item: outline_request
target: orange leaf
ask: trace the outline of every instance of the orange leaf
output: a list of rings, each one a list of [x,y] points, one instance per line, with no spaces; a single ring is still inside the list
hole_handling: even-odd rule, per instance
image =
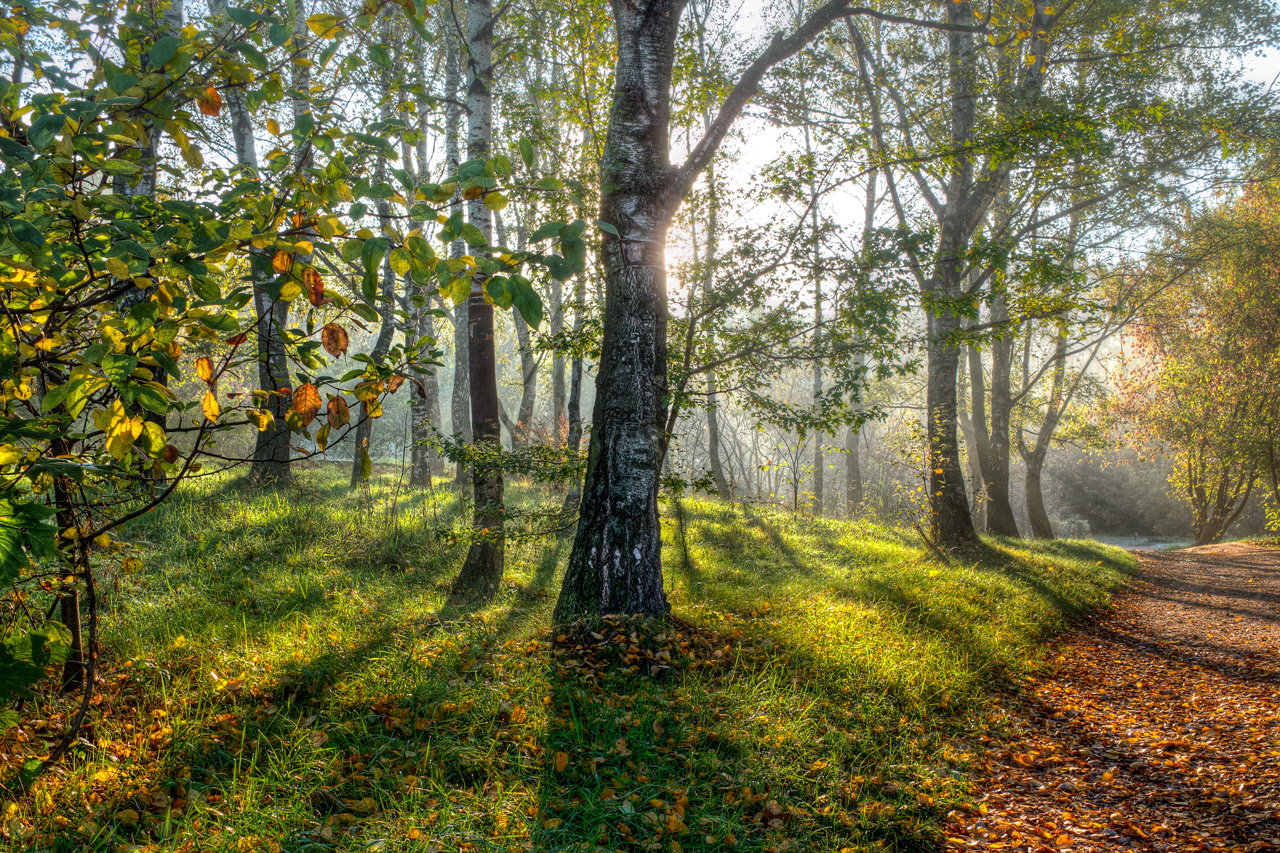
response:
[[[331,399],[327,405],[327,416],[331,427],[336,429],[344,426],[348,424],[350,419],[349,408],[345,401],[340,395]]]
[[[303,272],[303,282],[307,292],[308,298],[313,306],[320,306],[324,300],[324,282],[318,271],[313,267],[307,266]]]
[[[310,424],[315,418],[321,407],[321,401],[319,391],[313,383],[304,383],[298,387],[293,396],[292,409],[298,416],[301,423],[304,427]]]
[[[208,86],[202,94],[197,97],[197,104],[200,111],[207,116],[215,117],[219,115],[222,107],[222,99],[220,95],[214,87]]]
[[[405,380],[404,376],[399,374],[395,374],[386,381],[386,389],[388,393],[395,393]]]
[[[321,339],[324,349],[332,356],[339,357],[347,351],[349,343],[348,335],[342,327],[333,323],[329,323],[322,328]]]
[[[272,265],[275,272],[279,274],[285,274],[291,269],[293,262],[293,255],[288,252],[280,249],[273,258]]]
[[[212,363],[210,358],[205,355],[197,359],[196,365],[197,373],[200,379],[208,383],[212,383]]]

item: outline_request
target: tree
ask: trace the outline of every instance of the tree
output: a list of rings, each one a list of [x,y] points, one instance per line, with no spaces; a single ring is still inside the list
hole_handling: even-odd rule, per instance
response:
[[[486,595],[496,593],[504,569],[504,483],[501,465],[482,460],[473,466],[473,540],[457,580],[457,587]],[[476,274],[468,300],[468,368],[473,442],[501,450],[501,442],[495,353],[493,306],[485,294],[485,276]],[[494,18],[491,0],[467,0],[467,73],[468,157],[472,160],[486,160],[491,156],[492,136],[493,36]],[[492,218],[483,193],[476,193],[467,206],[468,224],[479,232],[477,239],[488,245],[492,240]]]
[[[602,613],[666,614],[668,607],[662,584],[658,492],[663,430],[663,398],[667,391],[667,321],[665,244],[673,216],[699,175],[706,169],[732,125],[769,70],[795,54],[836,20],[854,14],[884,15],[833,0],[815,10],[789,36],[776,36],[745,70],[720,107],[709,129],[681,166],[669,163],[672,65],[684,0],[643,0],[634,4],[612,3],[617,41],[615,84],[601,178],[602,258],[606,282],[604,329],[592,431],[579,525],[556,611],[557,620]]]
[[[1275,418],[1280,402],[1280,319],[1276,259],[1280,238],[1275,216],[1277,195],[1272,185],[1258,184],[1241,199],[1193,221],[1175,239],[1163,268],[1147,274],[1169,283],[1142,307],[1139,320],[1130,327],[1126,342],[1132,349],[1125,361],[1117,404],[1127,426],[1129,442],[1149,450],[1167,448],[1177,460],[1170,480],[1180,498],[1192,508],[1195,544],[1218,542],[1242,512],[1260,474],[1273,472]]]

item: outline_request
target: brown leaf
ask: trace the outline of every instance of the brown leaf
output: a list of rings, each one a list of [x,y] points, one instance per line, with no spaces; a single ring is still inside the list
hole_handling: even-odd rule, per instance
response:
[[[220,95],[213,86],[209,86],[197,98],[197,104],[200,112],[208,116],[215,117],[219,115],[221,110],[223,101]]]
[[[303,281],[307,294],[309,300],[313,306],[319,306],[323,304],[324,300],[324,283],[322,278],[318,271],[313,267],[307,266],[303,272]]]
[[[386,389],[388,393],[395,393],[405,380],[404,376],[399,374],[395,374],[386,381]]]
[[[335,428],[340,428],[348,424],[350,420],[350,414],[348,405],[341,396],[335,396],[327,403],[327,416],[331,427]]]
[[[321,339],[323,347],[331,356],[338,357],[346,353],[349,345],[348,333],[340,326],[334,323],[329,323],[322,328]]]
[[[305,427],[313,421],[321,408],[321,400],[319,392],[315,385],[308,382],[299,386],[293,394],[292,409],[297,415],[300,423]]]

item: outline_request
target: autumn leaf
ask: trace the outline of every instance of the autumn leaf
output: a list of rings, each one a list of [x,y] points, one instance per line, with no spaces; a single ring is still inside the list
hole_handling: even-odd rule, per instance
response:
[[[274,271],[279,274],[287,274],[293,265],[293,255],[285,250],[278,250],[273,258],[272,265]]]
[[[200,111],[204,114],[211,117],[215,117],[219,115],[221,110],[223,101],[220,95],[213,86],[209,86],[197,98],[197,104]]]
[[[319,392],[315,385],[311,383],[304,383],[297,388],[293,395],[292,409],[296,414],[302,426],[305,427],[313,421],[321,408],[321,400]]]
[[[212,383],[213,368],[211,359],[205,355],[197,359],[196,366],[197,374],[199,378],[207,383]]]
[[[341,396],[335,396],[327,403],[327,416],[330,426],[336,429],[347,425],[350,420],[350,414],[348,405]]]
[[[321,329],[321,341],[324,348],[331,356],[340,357],[347,351],[349,344],[348,334],[342,327],[334,323],[328,323]]]
[[[216,421],[221,412],[220,406],[212,390],[206,391],[202,403],[202,410],[206,418],[210,421]]]
[[[568,763],[568,754],[562,751],[557,751],[554,756],[554,768],[557,773],[563,772],[566,768]]]
[[[386,389],[388,393],[395,393],[405,380],[404,376],[400,374],[395,374],[386,381]]]
[[[274,417],[270,411],[266,410],[251,409],[247,414],[250,423],[260,432],[265,432],[271,425],[274,421]]]
[[[324,303],[324,283],[322,278],[318,271],[313,267],[307,266],[303,272],[303,283],[307,293],[308,298],[312,305],[318,307]]]

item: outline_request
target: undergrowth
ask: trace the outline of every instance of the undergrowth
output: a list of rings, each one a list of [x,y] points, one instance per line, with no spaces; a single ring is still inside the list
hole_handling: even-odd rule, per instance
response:
[[[520,850],[811,851],[935,849],[944,813],[963,804],[965,769],[999,719],[991,687],[1016,684],[1040,663],[1039,644],[1054,629],[1104,603],[1132,562],[1123,552],[1089,542],[996,542],[978,563],[939,565],[909,535],[864,522],[823,520],[693,498],[666,504],[664,565],[674,618],[659,621],[619,618],[552,629],[550,615],[570,541],[551,536],[515,542],[508,547],[508,584],[485,605],[450,596],[449,583],[463,559],[459,493],[439,484],[430,493],[405,491],[394,474],[382,472],[368,489],[348,492],[343,471],[316,466],[289,489],[254,493],[230,478],[194,484],[128,530],[139,571],[105,578],[102,684],[92,727],[76,757],[7,802],[3,834],[11,849],[229,851]],[[11,769],[37,752],[64,721],[66,708],[47,696],[34,722],[0,740]],[[518,483],[507,490],[517,508],[560,500]]]

